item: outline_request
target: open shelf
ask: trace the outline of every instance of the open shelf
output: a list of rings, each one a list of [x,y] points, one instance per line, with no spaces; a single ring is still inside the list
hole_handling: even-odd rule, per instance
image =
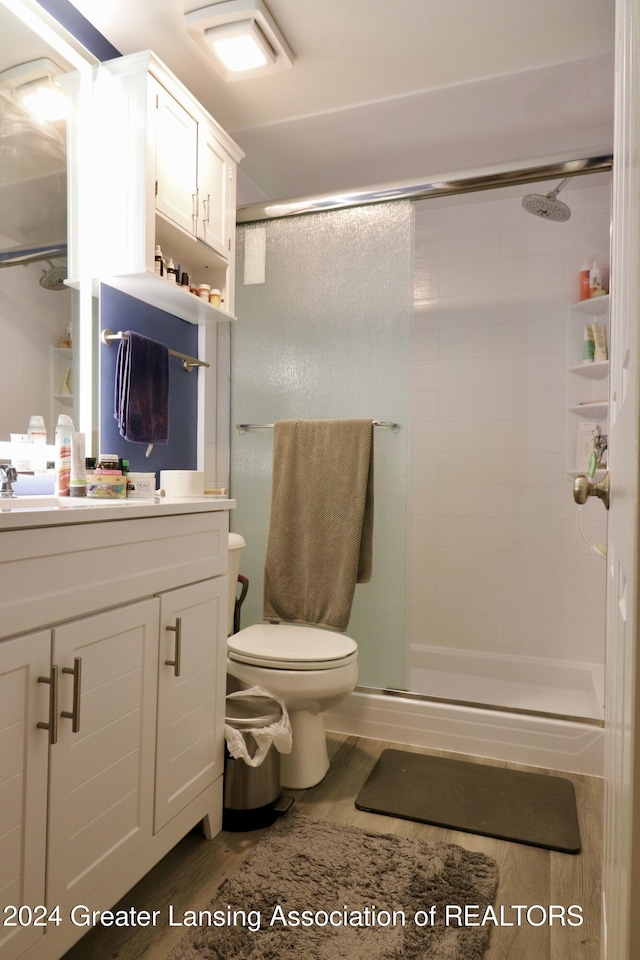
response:
[[[592,379],[603,379],[609,376],[609,360],[600,361],[588,362],[570,368],[569,372]]]
[[[576,302],[571,304],[571,309],[591,316],[598,316],[608,312],[610,300],[610,294],[600,296]]]

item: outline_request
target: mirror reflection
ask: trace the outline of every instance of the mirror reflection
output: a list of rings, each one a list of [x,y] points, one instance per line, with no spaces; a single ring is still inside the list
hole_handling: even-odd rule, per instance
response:
[[[0,442],[26,435],[31,418],[43,417],[48,443],[52,444],[58,414],[65,413],[77,420],[77,412],[74,396],[73,332],[74,295],[64,282],[67,272],[67,183],[65,99],[54,79],[73,68],[5,7],[0,7],[0,35],[3,39],[0,55],[0,339],[0,377],[3,385],[0,409]]]

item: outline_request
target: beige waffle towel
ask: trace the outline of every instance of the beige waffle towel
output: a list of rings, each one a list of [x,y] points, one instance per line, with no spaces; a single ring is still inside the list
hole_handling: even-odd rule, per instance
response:
[[[313,624],[344,631],[348,625],[356,582],[368,582],[371,577],[373,518],[373,426],[371,420],[289,420],[275,422],[271,515],[265,567],[264,619]]]

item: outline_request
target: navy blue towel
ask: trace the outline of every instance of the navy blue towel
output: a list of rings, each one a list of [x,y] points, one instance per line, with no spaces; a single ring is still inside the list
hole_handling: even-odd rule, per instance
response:
[[[166,345],[132,331],[127,331],[119,344],[115,375],[114,415],[121,435],[128,441],[151,443],[168,443],[169,352]]]

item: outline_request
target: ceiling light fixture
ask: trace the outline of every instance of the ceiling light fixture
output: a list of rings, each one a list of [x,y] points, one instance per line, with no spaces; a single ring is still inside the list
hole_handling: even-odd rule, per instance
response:
[[[40,121],[56,121],[66,117],[68,110],[68,102],[66,94],[55,82],[55,78],[64,72],[59,66],[49,59],[44,58],[21,64],[0,73],[0,92],[15,103],[21,105]]]
[[[184,18],[185,28],[193,40],[208,57],[225,80],[236,80],[259,76],[289,68],[293,65],[293,55],[287,43],[262,0],[220,0],[207,7],[187,13]]]

